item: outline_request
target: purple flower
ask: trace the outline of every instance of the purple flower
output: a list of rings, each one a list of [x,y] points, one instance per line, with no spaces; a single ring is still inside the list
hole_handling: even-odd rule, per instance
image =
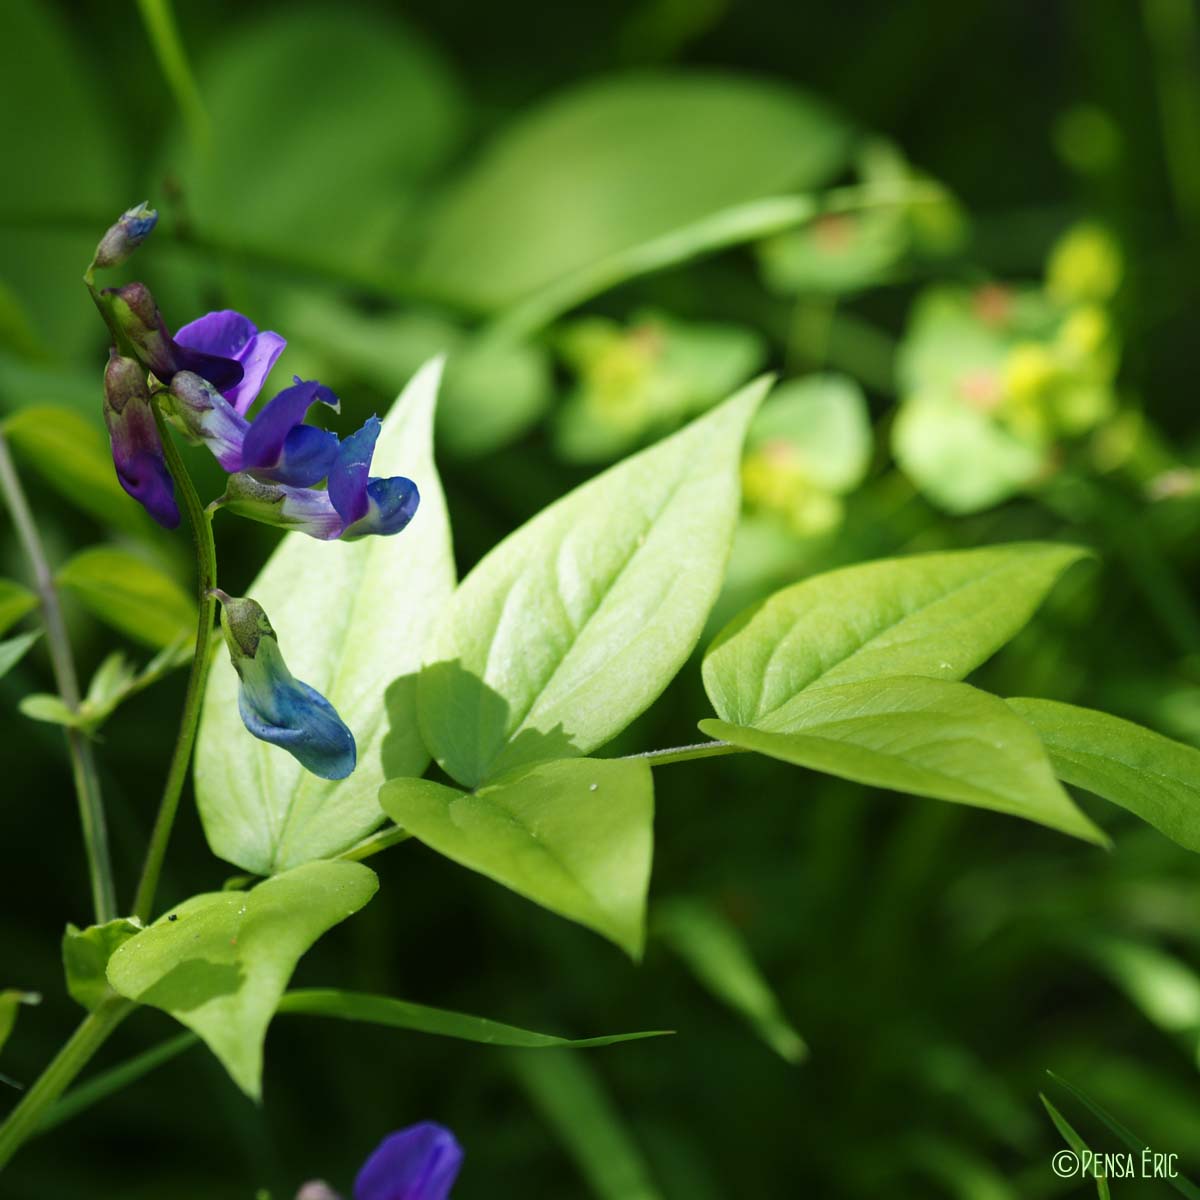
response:
[[[144,368],[136,361],[119,355],[113,349],[105,371],[103,413],[108,430],[114,464],[119,481],[124,490],[141,504],[160,525],[172,530],[178,526],[181,517],[174,496],[174,484],[165,463],[163,446],[153,412]]]
[[[354,1182],[354,1200],[446,1200],[461,1168],[464,1156],[462,1149],[451,1131],[435,1122],[424,1121],[394,1133],[385,1138],[367,1160]]]
[[[222,392],[232,390],[240,384],[244,376],[243,364],[230,357],[222,356],[183,346],[171,337],[150,291],[143,283],[135,282],[120,288],[104,289],[101,295],[106,302],[112,319],[125,335],[143,366],[165,384],[169,384],[178,371],[189,371],[201,376]]]
[[[225,493],[216,503],[235,513],[268,524],[301,531],[321,540],[353,540],[373,534],[390,535],[399,532],[409,523],[419,506],[419,492],[414,482],[406,477],[372,477],[369,472],[375,444],[382,427],[378,417],[372,417],[355,433],[341,442],[329,473],[327,490],[276,483],[268,484],[246,471],[231,474]]]
[[[251,422],[237,412],[229,400],[202,377],[187,371],[177,373],[169,388],[175,404],[175,412],[190,435],[206,443],[222,467],[231,473],[246,472],[261,480],[269,480],[295,487],[307,487],[326,478],[336,463],[339,442],[335,434],[302,423],[311,405],[321,402],[338,411],[341,404],[331,390],[314,381],[296,381],[268,402]]]
[[[244,725],[253,736],[287,750],[310,772],[324,779],[343,779],[352,773],[356,764],[356,745],[352,734],[330,702],[311,686],[295,678],[288,669],[279,648],[277,637],[263,609],[254,600],[231,597],[220,591],[215,592],[222,605],[221,623],[232,662],[240,680],[239,709]]]
[[[187,349],[236,361],[244,368],[240,381],[221,390],[238,415],[244,416],[261,390],[268,374],[286,347],[286,340],[276,332],[260,332],[248,318],[232,310],[222,310],[209,313],[180,328],[175,335],[175,343]]]

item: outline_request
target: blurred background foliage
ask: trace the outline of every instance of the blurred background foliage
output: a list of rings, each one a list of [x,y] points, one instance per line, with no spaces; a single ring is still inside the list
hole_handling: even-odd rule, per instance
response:
[[[1191,356],[1200,283],[1200,36],[1192,0],[832,2],[772,0],[602,0],[586,5],[468,0],[180,5],[178,41],[157,2],[8,0],[0,45],[6,178],[0,202],[0,409],[62,579],[85,678],[106,659],[116,629],[130,662],[108,660],[94,685],[98,725],[117,690],[136,691],[98,745],[121,879],[132,884],[183,696],[171,645],[191,621],[187,543],[151,527],[117,489],[99,430],[103,334],[78,279],[101,230],[145,195],[163,216],[137,263],[173,326],[228,305],[290,339],[277,379],[317,375],[344,396],[346,429],[385,407],[423,359],[450,352],[438,437],[461,571],[535,510],[599,468],[681,424],[764,367],[783,377],[752,433],[744,462],[745,514],[712,628],[779,584],[834,565],[895,553],[1045,536],[1093,545],[1098,561],[1071,574],[1027,632],[983,672],[985,687],[1102,707],[1200,745],[1200,439]],[[265,1109],[256,1110],[198,1049],[23,1152],[4,1181],[10,1197],[119,1196],[281,1199],[314,1174],[344,1185],[384,1132],[426,1116],[448,1122],[469,1150],[457,1195],[721,1199],[799,1195],[1024,1199],[1087,1193],[1048,1166],[1061,1141],[1037,1100],[1044,1089],[1093,1149],[1118,1149],[1109,1132],[1044,1076],[1052,1068],[1193,1172],[1200,1170],[1200,871],[1188,853],[1113,809],[1092,810],[1116,838],[1110,855],[996,815],[881,795],[764,760],[733,758],[661,769],[652,945],[638,968],[601,941],[409,842],[376,861],[386,885],[375,903],[304,959],[297,981],[363,988],[570,1035],[674,1027],[679,1036],[558,1059],[284,1016],[270,1032]],[[46,995],[22,1013],[0,1069],[28,1082],[76,1022],[57,958],[63,923],[86,919],[86,884],[59,730],[16,709],[50,681],[38,649],[2,679],[2,984]],[[613,752],[688,742],[707,707],[693,668]],[[218,886],[225,876],[189,811],[174,839],[163,903]],[[223,583],[242,591],[272,548],[269,530],[218,520]],[[167,1020],[146,1011],[105,1049],[106,1065],[172,1034]],[[0,528],[0,574],[26,578],[11,527]],[[1120,1196],[1165,1195],[1163,1183],[1119,1182]],[[96,588],[118,563],[125,594]]]

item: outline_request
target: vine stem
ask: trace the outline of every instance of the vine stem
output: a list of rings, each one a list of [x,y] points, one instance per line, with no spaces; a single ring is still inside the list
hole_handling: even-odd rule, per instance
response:
[[[197,559],[197,587],[199,614],[195,648],[178,734],[133,906],[133,915],[144,921],[150,920],[156,891],[193,749],[203,694],[211,658],[210,648],[216,603],[213,592],[217,585],[216,560],[210,515],[204,508],[156,400],[152,406],[164,450],[166,464],[180,493],[191,531]]]
[[[77,674],[54,577],[4,435],[0,430],[0,490],[12,515],[17,534],[33,570],[45,628],[47,645],[59,694],[64,704],[73,712],[80,708],[80,693]],[[64,727],[89,870],[96,923],[109,922],[117,916],[116,900],[103,799],[92,744],[79,729]]]
[[[643,760],[653,767],[744,752],[743,748],[726,741],[715,740],[664,749],[641,752],[623,757],[628,760]]]
[[[20,1147],[38,1128],[47,1109],[54,1104],[117,1026],[135,1007],[134,1002],[111,995],[86,1017],[39,1078],[0,1127],[0,1171]]]

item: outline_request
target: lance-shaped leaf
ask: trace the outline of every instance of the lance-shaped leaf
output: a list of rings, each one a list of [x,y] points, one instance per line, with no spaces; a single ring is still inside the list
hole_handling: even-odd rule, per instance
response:
[[[0,577],[0,634],[4,633],[18,620],[37,607],[38,599],[36,594],[21,584]]]
[[[17,664],[40,637],[40,632],[36,631],[18,635],[0,642],[0,677],[2,677]]]
[[[1008,700],[1009,705],[1040,734],[1058,778],[1102,797],[1130,811],[1185,848],[1200,853],[1200,750],[1170,739],[1138,725],[1101,712],[1053,701],[1021,698]]]
[[[264,607],[285,648],[291,671],[327,698],[354,733],[358,748],[358,767],[345,781],[326,781],[306,772],[284,751],[249,737],[238,714],[237,676],[224,655],[213,662],[198,741],[195,773],[198,803],[210,847],[218,856],[261,875],[341,852],[384,821],[375,795],[384,778],[420,774],[428,763],[415,718],[415,679],[428,627],[454,589],[454,567],[445,505],[432,454],[432,426],[440,366],[433,361],[414,377],[384,422],[374,456],[382,473],[408,475],[419,487],[421,503],[409,527],[394,537],[369,537],[353,543],[320,542],[299,533],[287,534],[247,593]]]
[[[868,563],[823,574],[786,588],[734,619],[717,637],[706,653],[703,670],[706,690],[719,716],[736,725],[761,725],[766,718],[785,720],[792,706],[804,704],[804,690],[899,674],[959,680],[980,665],[1024,626],[1060,575],[1086,552],[1076,547],[1043,543],[1021,543],[964,551],[928,554]]]
[[[738,463],[745,430],[769,384],[761,379],[674,436],[612,468],[551,505],[489,553],[460,586],[436,628],[419,681],[419,716],[426,743],[448,774],[471,787],[529,762],[588,753],[621,731],[659,695],[693,649],[720,586],[739,506]]]
[[[380,801],[390,817],[436,851],[559,914],[596,930],[637,959],[643,947],[646,896],[652,859],[653,787],[650,768],[641,760],[568,759],[528,767],[471,795],[424,779],[393,779],[381,789]]]
[[[917,677],[899,677],[813,689],[756,728],[744,727],[718,720],[702,720],[699,727],[710,736],[782,760],[865,784],[956,802],[1019,816],[1098,844],[1106,844],[1105,836],[1079,811],[1057,781],[1036,732],[998,698],[961,683]]]
[[[372,871],[359,863],[328,861],[308,864],[263,882],[249,892],[210,893],[192,897],[115,950],[109,961],[107,975],[112,988],[128,998],[164,1010],[197,1033],[223,1063],[239,1087],[256,1099],[260,1093],[265,1032],[298,960],[324,932],[361,908],[374,895],[379,882]]]

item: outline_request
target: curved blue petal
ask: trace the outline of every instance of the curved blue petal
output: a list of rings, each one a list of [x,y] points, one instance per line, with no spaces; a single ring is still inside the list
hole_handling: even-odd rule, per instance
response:
[[[252,695],[245,683],[239,690],[239,710],[245,727],[255,737],[285,749],[297,759],[305,769],[322,778],[333,780],[345,778],[353,772],[356,764],[356,745],[352,734],[329,701],[309,685],[293,678],[277,681],[267,696]]]
[[[286,339],[272,331],[262,332],[245,316],[232,310],[220,310],[208,314],[182,327],[175,335],[177,345],[196,351],[236,360],[243,367],[243,374],[239,382],[228,388],[221,389],[238,414],[244,415],[260,392],[268,374],[286,346]]]
[[[383,1141],[368,1159],[355,1180],[353,1200],[446,1200],[461,1168],[464,1156],[462,1149],[451,1131],[435,1122],[424,1121],[392,1134]]]
[[[251,423],[243,445],[243,469],[260,471],[265,474],[281,465],[285,443],[290,433],[302,423],[309,409],[314,403],[322,402],[335,409],[339,409],[339,401],[331,390],[315,381],[302,382],[298,380],[294,385],[285,389],[268,402]],[[304,482],[313,483],[325,476],[321,474]]]
[[[367,535],[392,535],[405,528],[417,511],[420,499],[418,488],[412,480],[405,477],[371,478],[366,489],[367,513],[343,531],[342,540],[351,541]]]
[[[331,502],[347,527],[365,517],[370,509],[367,493],[370,465],[382,424],[377,416],[371,416],[358,431],[342,441],[334,468],[329,472],[328,488]]]
[[[283,484],[298,487],[309,487],[326,478],[336,461],[339,445],[337,436],[331,432],[307,425],[297,425],[286,437],[278,466],[264,470],[256,468],[256,473]]]

